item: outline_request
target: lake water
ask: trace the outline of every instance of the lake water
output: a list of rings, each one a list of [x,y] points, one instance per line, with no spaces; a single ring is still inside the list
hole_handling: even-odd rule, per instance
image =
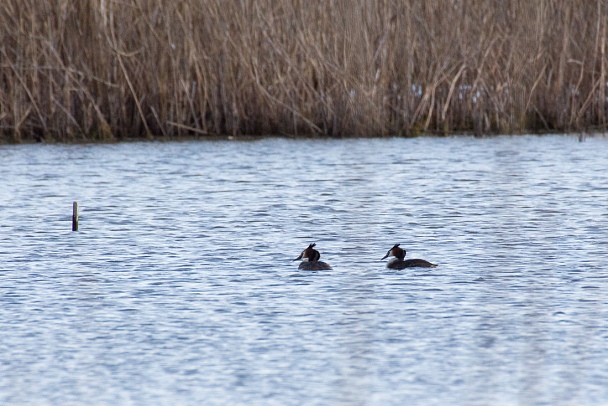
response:
[[[103,144],[0,146],[0,404],[10,405],[608,405],[608,138],[524,137],[310,140],[266,139],[251,142],[231,141]],[[395,242],[407,249],[409,258],[423,258],[440,265],[434,269],[388,270],[380,259]],[[294,259],[312,241],[334,271],[300,272]],[[80,205],[80,232],[71,232],[71,209],[75,199]]]

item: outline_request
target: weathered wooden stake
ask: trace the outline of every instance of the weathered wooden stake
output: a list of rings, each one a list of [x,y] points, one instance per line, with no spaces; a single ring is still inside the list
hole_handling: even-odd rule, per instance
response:
[[[78,205],[77,201],[74,201],[73,204],[72,226],[72,231],[78,231]]]

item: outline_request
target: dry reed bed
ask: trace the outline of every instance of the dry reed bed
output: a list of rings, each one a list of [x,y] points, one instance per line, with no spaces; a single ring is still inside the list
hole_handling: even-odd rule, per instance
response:
[[[3,142],[109,140],[125,137],[167,137],[200,134],[277,134],[351,136],[413,135],[425,132],[449,133],[454,131],[487,132],[566,131],[606,127],[608,3],[604,0],[415,0],[409,1],[387,0],[164,0],[4,0],[0,5],[0,137]]]

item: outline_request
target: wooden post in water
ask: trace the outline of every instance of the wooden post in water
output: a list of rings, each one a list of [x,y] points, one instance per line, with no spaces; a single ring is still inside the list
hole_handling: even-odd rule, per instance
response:
[[[72,231],[78,231],[78,205],[77,201],[74,201],[73,204],[72,226]]]

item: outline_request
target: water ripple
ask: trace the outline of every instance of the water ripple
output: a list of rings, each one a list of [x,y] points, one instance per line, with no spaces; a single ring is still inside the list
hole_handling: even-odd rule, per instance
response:
[[[570,137],[538,137],[305,140],[267,139],[249,143],[227,142],[137,143],[106,145],[32,145],[0,147],[4,183],[0,201],[0,401],[4,404],[270,404],[429,405],[460,404],[599,404],[608,403],[608,322],[607,226],[608,143],[598,136],[581,143]],[[441,264],[435,269],[388,270],[380,259],[395,242],[407,248],[409,256]],[[326,260],[334,271],[299,271],[293,259],[312,241]],[[80,233],[70,233],[72,199],[81,202]]]

